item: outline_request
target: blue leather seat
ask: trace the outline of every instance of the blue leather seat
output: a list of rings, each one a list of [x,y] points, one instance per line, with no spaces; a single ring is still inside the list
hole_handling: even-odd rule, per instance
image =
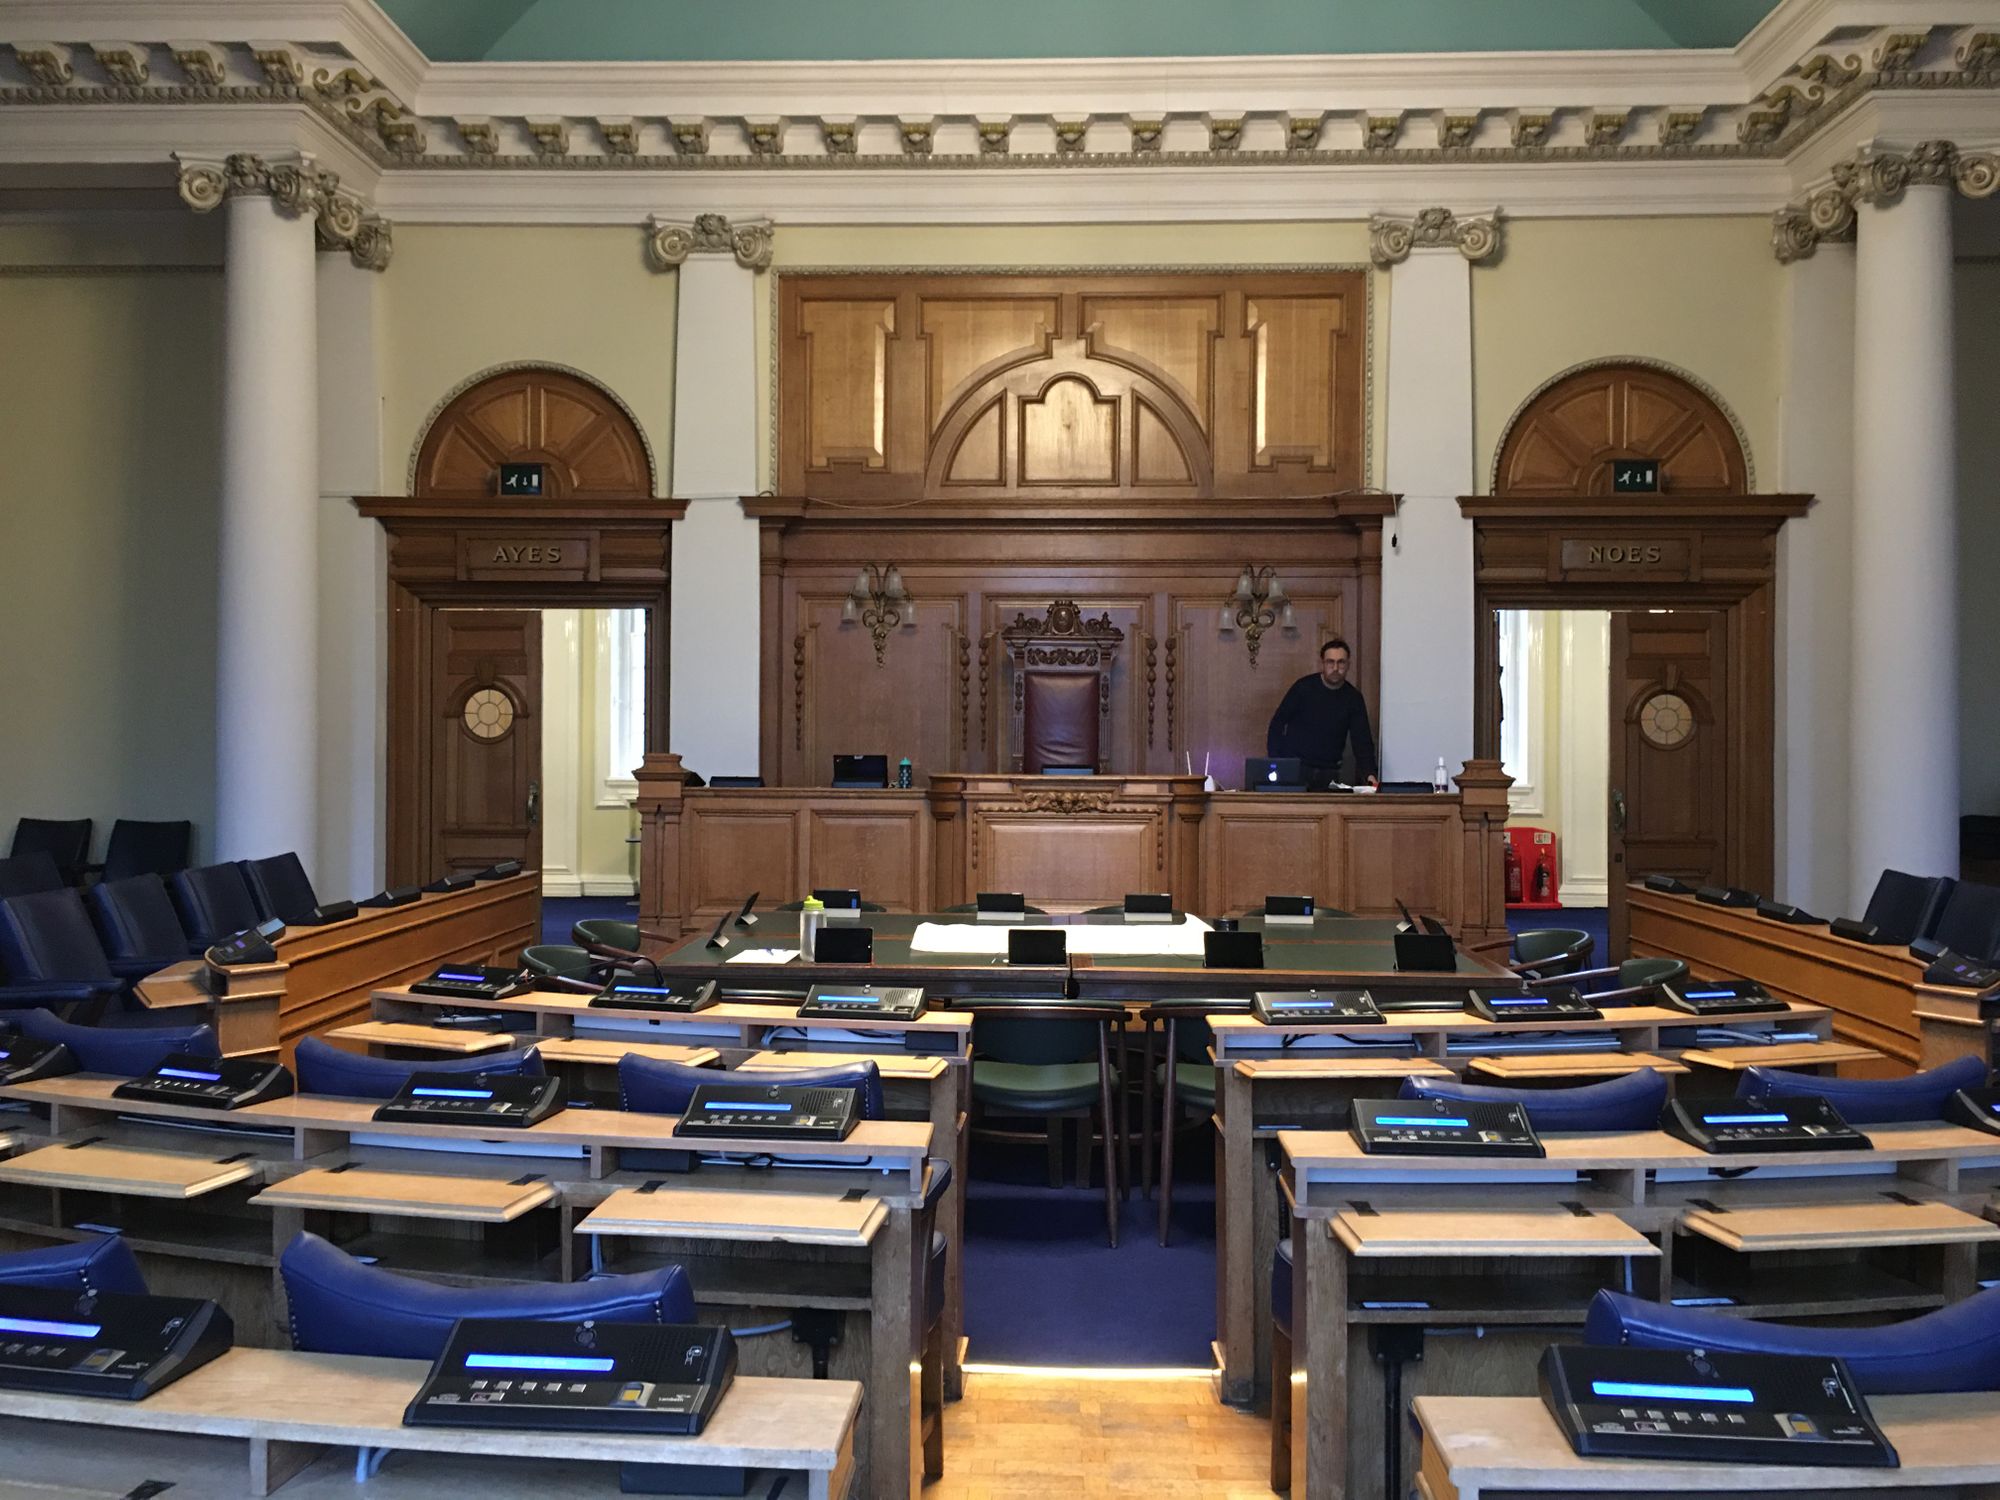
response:
[[[717,1071],[627,1054],[618,1061],[620,1108],[630,1112],[677,1115],[683,1112],[696,1087],[726,1076]],[[873,1060],[816,1069],[781,1070],[743,1075],[764,1084],[777,1083],[859,1090],[858,1109],[861,1120],[883,1119],[884,1107],[880,1070]]]
[[[2000,957],[2000,887],[1961,880],[1945,902],[1932,936],[1954,953],[1981,960]]]
[[[71,1244],[53,1244],[41,1250],[13,1250],[0,1255],[0,1286],[45,1286],[56,1292],[119,1292],[128,1296],[145,1296],[147,1284],[129,1245],[114,1234],[91,1234]]]
[[[1586,1344],[1763,1353],[1828,1355],[1843,1358],[1863,1393],[1872,1395],[1987,1391],[2000,1389],[2000,1287],[1901,1323],[1873,1327],[1792,1325],[1746,1320],[1718,1310],[1682,1308],[1600,1289],[1589,1306],[1584,1332]]]
[[[526,1283],[449,1286],[359,1262],[317,1235],[302,1232],[287,1247],[280,1260],[292,1345],[298,1351],[430,1360],[437,1356],[459,1318],[472,1317],[629,1323],[689,1323],[695,1319],[695,1293],[683,1269],[677,1265],[646,1273],[601,1277],[574,1283]]]
[[[61,889],[63,885],[60,873],[52,857],[45,852],[35,851],[0,859],[0,899]]]
[[[81,1292],[141,1295],[147,1290],[140,1268],[125,1240],[116,1236],[90,1236],[77,1242],[0,1254],[0,1286],[22,1286]]]
[[[203,949],[258,924],[260,917],[242,870],[234,863],[193,868],[177,872],[171,881],[174,900],[184,928],[194,944]]]
[[[318,898],[296,852],[288,852],[277,856],[240,862],[241,869],[261,919],[275,919],[291,924],[308,922],[319,905]]]
[[[164,878],[188,867],[188,850],[194,846],[194,824],[186,822],[148,823],[136,818],[121,818],[111,825],[111,839],[104,847],[104,868],[98,875],[99,880],[129,880],[135,875],[157,875]]]
[[[1604,1132],[1655,1128],[1667,1098],[1667,1077],[1647,1067],[1616,1079],[1578,1086],[1537,1089],[1517,1089],[1471,1085],[1452,1079],[1405,1078],[1399,1097],[1521,1104],[1537,1132]]]
[[[1883,941],[1904,944],[1934,935],[1945,906],[1958,883],[1951,877],[1922,877],[1892,869],[1885,869],[1872,893],[1862,920],[1876,927]]]
[[[1988,1076],[1984,1058],[1968,1055],[1933,1069],[1895,1079],[1865,1079],[1818,1076],[1776,1068],[1752,1067],[1745,1071],[1738,1083],[1738,1097],[1820,1097],[1829,1100],[1850,1125],[1941,1120],[1946,1102],[1957,1089],[1983,1087]]]
[[[212,1058],[221,1056],[214,1028],[206,1024],[187,1026],[114,1027],[78,1025],[60,1019],[45,1010],[31,1010],[18,1017],[18,1028],[32,1038],[67,1045],[83,1072],[130,1078],[151,1070],[167,1055],[177,1052]]]
[[[80,885],[87,865],[92,826],[91,819],[55,820],[24,817],[18,820],[10,851],[16,857],[39,852],[49,855],[57,867],[62,883],[66,885]]]
[[[85,901],[115,972],[136,978],[189,957],[191,947],[163,880],[157,875],[146,874],[96,884],[85,893]]]
[[[318,1037],[304,1037],[297,1045],[293,1064],[299,1093],[363,1099],[388,1099],[394,1097],[412,1074],[419,1071],[471,1075],[546,1076],[541,1056],[533,1046],[470,1056],[417,1060],[376,1058],[346,1051]]]
[[[52,1005],[79,1005],[94,1009],[121,994],[125,982],[114,972],[76,890],[66,888],[0,900],[0,967],[4,967],[7,985],[0,989],[0,1009],[42,1008]]]

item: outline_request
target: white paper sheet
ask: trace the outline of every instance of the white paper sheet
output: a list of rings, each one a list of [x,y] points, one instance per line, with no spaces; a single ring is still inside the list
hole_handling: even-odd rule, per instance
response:
[[[1204,934],[1211,930],[1208,923],[1192,916],[1186,922],[1129,926],[1107,923],[1087,923],[1053,927],[1043,924],[1002,929],[971,924],[926,922],[918,926],[911,943],[912,952],[963,957],[998,957],[1006,954],[1010,932],[1052,930],[1066,933],[1068,953],[1118,957],[1159,956],[1200,958],[1204,951]]]
[[[793,948],[757,948],[747,949],[728,958],[727,963],[783,964],[792,962],[800,957],[800,950]]]

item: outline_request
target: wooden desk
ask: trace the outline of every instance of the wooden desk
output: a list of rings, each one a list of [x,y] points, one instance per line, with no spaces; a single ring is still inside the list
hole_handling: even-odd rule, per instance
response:
[[[684,1438],[403,1426],[403,1411],[428,1374],[425,1362],[238,1348],[138,1403],[0,1390],[0,1416],[131,1431],[194,1434],[248,1442],[250,1496],[266,1496],[316,1460],[325,1447],[368,1447],[495,1458],[547,1458],[596,1463],[675,1463],[703,1467],[746,1467],[766,1471],[795,1500],[835,1500],[849,1493],[854,1425],[862,1389],[851,1381],[811,1381],[738,1376],[702,1435]]]
[[[1930,989],[1920,983],[1925,964],[1901,946],[1873,945],[1837,937],[1825,926],[1795,926],[1760,918],[1753,909],[1712,906],[1689,896],[1650,891],[1640,882],[1628,886],[1632,955],[1681,957],[1698,973],[1755,979],[1778,997],[1824,1005],[1834,1011],[1833,1034],[1840,1040],[1872,1048],[1906,1067],[1930,1068],[1971,1052],[1985,1056],[1985,1040],[1974,999],[1968,992]]]
[[[1823,1495],[1891,1490],[1906,1500],[1963,1500],[2000,1483],[2000,1393],[1874,1397],[1871,1408],[1902,1461],[1899,1469],[1865,1469],[1578,1458],[1539,1399],[1531,1397],[1417,1397],[1413,1407],[1422,1442],[1419,1494],[1427,1500],[1500,1500],[1504,1497],[1576,1496],[1599,1500],[1655,1500],[1691,1495],[1739,1496],[1772,1493]]]
[[[469,1056],[482,1053],[509,1050],[518,1039],[507,1033],[477,1031],[462,1027],[426,1025],[412,1022],[388,1022],[371,1020],[338,1027],[326,1033],[327,1039],[357,1043],[370,1050],[431,1052],[449,1056]]]
[[[1467,1073],[1504,1085],[1521,1085],[1547,1081],[1564,1082],[1580,1079],[1609,1079],[1647,1070],[1678,1076],[1690,1071],[1684,1062],[1647,1052],[1609,1052],[1599,1053],[1510,1054],[1473,1057],[1468,1065]]]
[[[1692,1049],[1681,1053],[1681,1061],[1695,1069],[1709,1069],[1734,1075],[1754,1066],[1818,1072],[1846,1063],[1880,1063],[1883,1055],[1871,1048],[1838,1041],[1757,1044]]]

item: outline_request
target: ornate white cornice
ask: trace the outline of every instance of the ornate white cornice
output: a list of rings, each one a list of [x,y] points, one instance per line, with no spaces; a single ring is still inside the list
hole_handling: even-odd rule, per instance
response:
[[[1773,214],[1773,252],[1781,264],[1811,257],[1819,244],[1852,240],[1856,234],[1857,206],[1894,204],[1910,186],[1936,186],[1955,190],[1970,198],[1985,198],[2000,190],[2000,153],[1963,151],[1946,139],[1917,142],[1907,153],[1868,145],[1851,157],[1834,163],[1829,180],[1810,192],[1802,203],[1784,206]]]
[[[341,188],[339,175],[319,168],[313,157],[304,153],[234,153],[220,160],[175,152],[180,197],[198,213],[211,212],[231,196],[268,196],[283,213],[313,218],[316,241],[322,249],[345,249],[357,266],[377,271],[386,269],[392,254],[392,230],[387,221],[367,211],[360,198]]]
[[[720,214],[699,214],[688,224],[656,215],[647,220],[646,245],[649,261],[658,269],[674,269],[685,263],[691,255],[732,255],[739,265],[754,271],[769,269],[773,254],[773,226],[767,219],[731,220]]]
[[[1493,256],[1500,246],[1500,213],[1496,210],[1480,216],[1458,216],[1445,207],[1429,207],[1408,218],[1377,214],[1370,218],[1370,256],[1375,266],[1388,267],[1405,261],[1415,249],[1454,249],[1475,264]]]

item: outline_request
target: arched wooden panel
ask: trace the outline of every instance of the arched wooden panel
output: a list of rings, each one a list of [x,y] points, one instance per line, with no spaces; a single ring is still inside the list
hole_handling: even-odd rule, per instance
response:
[[[1640,364],[1612,364],[1581,369],[1547,386],[1521,410],[1505,436],[1496,466],[1495,494],[1512,497],[1591,497],[1611,494],[1611,467],[1614,459],[1656,459],[1661,465],[1661,492],[1669,496],[1747,494],[1749,486],[1747,457],[1733,422],[1716,401],[1690,381],[1667,370]]]
[[[612,394],[578,374],[548,367],[527,367],[496,374],[461,391],[435,416],[420,445],[413,494],[426,499],[477,499],[497,496],[498,465],[503,462],[540,462],[546,465],[544,500],[556,502],[651,497],[656,491],[648,446],[630,413]]]

